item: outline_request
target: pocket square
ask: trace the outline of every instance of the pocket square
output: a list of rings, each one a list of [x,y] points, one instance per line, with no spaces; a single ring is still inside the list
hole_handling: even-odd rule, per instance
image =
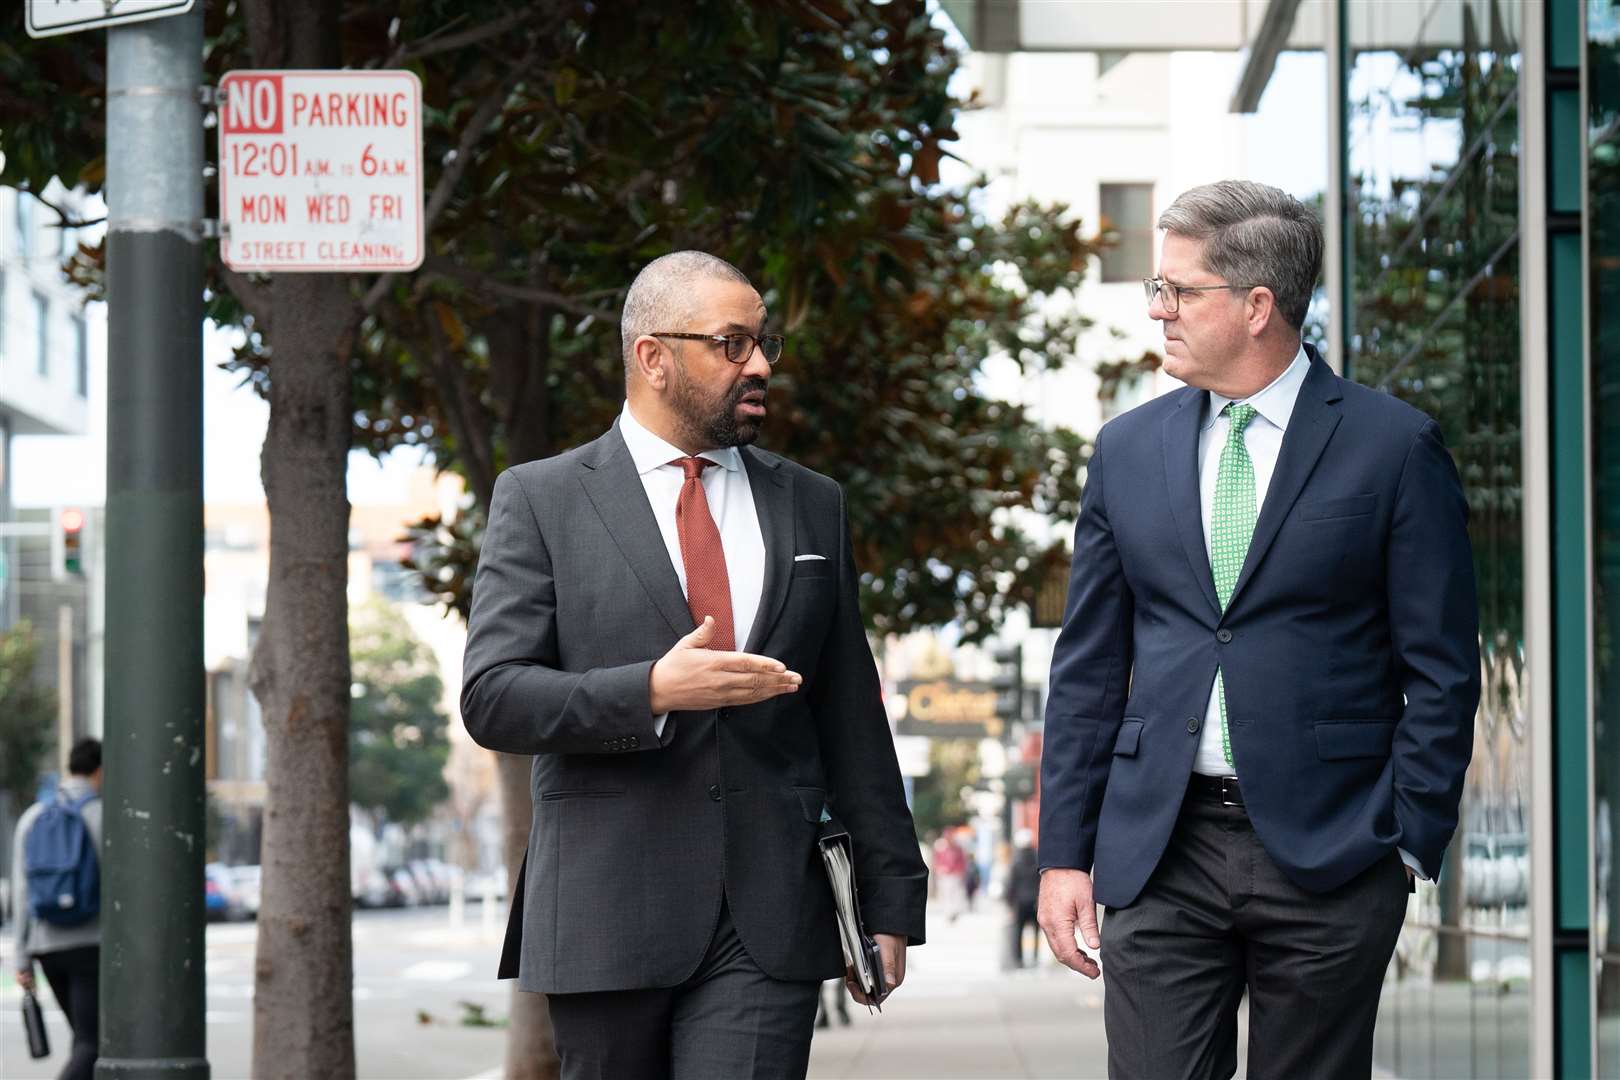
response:
[[[826,556],[817,554],[798,554],[794,556],[794,562],[817,561],[826,561]]]

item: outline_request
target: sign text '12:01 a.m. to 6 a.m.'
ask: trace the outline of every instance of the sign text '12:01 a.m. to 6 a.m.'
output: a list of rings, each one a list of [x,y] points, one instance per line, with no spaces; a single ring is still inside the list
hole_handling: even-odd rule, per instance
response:
[[[288,71],[232,71],[222,80],[219,131],[221,250],[225,264],[235,270],[360,272],[414,269],[423,258],[423,228],[420,82],[408,71]]]

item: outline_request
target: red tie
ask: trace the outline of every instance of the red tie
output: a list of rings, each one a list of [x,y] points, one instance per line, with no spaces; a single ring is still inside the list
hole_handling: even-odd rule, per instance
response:
[[[694,620],[700,625],[706,615],[714,617],[715,631],[709,647],[721,651],[735,650],[734,619],[725,558],[719,532],[711,514],[702,481],[702,470],[718,463],[701,457],[684,457],[669,463],[683,468],[685,478],[676,506],[677,531],[686,575],[688,604]]]

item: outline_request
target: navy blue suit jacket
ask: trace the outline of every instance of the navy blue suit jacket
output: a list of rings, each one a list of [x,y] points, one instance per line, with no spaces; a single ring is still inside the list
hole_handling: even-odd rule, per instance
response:
[[[1198,443],[1208,395],[1188,386],[1115,418],[1097,434],[1083,496],[1065,618],[1053,655],[1042,767],[1040,854],[1042,866],[1090,869],[1098,902],[1120,907],[1135,900],[1164,852],[1188,783],[1217,666],[1224,672],[1232,753],[1249,818],[1267,852],[1293,881],[1310,891],[1329,892],[1399,846],[1416,857],[1432,878],[1455,829],[1480,689],[1476,589],[1460,478],[1433,419],[1395,398],[1341,379],[1308,347],[1310,360],[1240,576],[1224,615],[1218,604],[1200,516]]]

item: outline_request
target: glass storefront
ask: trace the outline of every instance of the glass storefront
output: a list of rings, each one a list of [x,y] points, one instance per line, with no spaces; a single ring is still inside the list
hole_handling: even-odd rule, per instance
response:
[[[1437,886],[1418,889],[1381,1000],[1376,1047],[1377,1065],[1403,1077],[1522,1077],[1530,1074],[1531,1003],[1529,838],[1531,772],[1524,634],[1519,257],[1519,4],[1500,1],[1436,0],[1394,5],[1375,0],[1348,0],[1346,15],[1346,171],[1349,310],[1344,344],[1348,376],[1409,401],[1439,421],[1465,485],[1479,588],[1483,690],[1459,827]]]
[[[1592,929],[1597,952],[1597,1075],[1620,1077],[1620,868],[1615,857],[1615,839],[1620,830],[1620,4],[1613,0],[1589,0],[1586,6],[1588,123],[1589,295],[1589,400],[1591,404],[1594,585],[1593,593],[1594,723],[1592,755],[1597,814],[1592,832],[1596,897]]]

